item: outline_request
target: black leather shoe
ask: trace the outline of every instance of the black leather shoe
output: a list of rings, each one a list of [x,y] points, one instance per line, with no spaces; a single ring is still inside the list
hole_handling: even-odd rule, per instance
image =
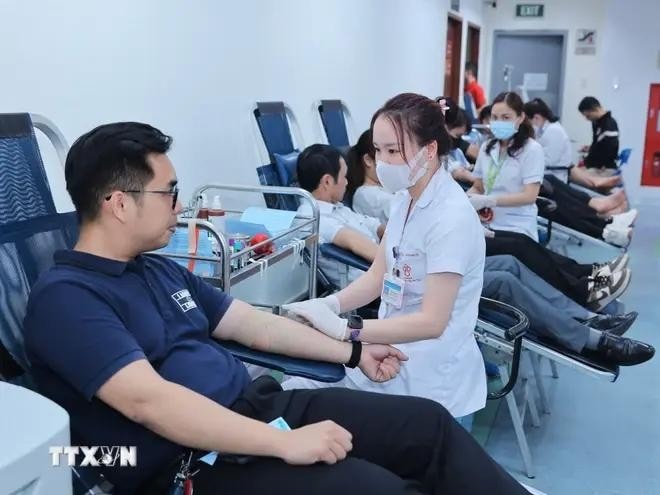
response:
[[[636,319],[639,313],[633,311],[623,315],[598,315],[584,322],[589,327],[616,335],[621,336],[629,329]]]
[[[618,336],[603,331],[600,339],[596,353],[608,361],[623,366],[628,366],[640,364],[649,360],[654,356],[655,351],[654,347],[648,344],[627,338]]]

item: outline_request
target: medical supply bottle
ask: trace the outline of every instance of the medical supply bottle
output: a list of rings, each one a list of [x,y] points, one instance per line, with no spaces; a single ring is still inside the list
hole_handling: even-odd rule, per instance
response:
[[[208,219],[214,226],[215,230],[219,233],[224,234],[225,232],[225,219],[226,217],[225,212],[222,208],[220,197],[217,195],[215,195],[210,209],[208,211]]]
[[[206,195],[203,193],[201,193],[198,198],[198,206],[199,208],[197,214],[197,218],[205,220],[208,220],[209,214],[208,201]]]

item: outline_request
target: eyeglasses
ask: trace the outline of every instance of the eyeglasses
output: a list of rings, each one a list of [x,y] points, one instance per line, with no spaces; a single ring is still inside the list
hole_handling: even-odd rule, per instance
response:
[[[121,192],[128,193],[133,193],[137,194],[146,193],[150,193],[166,195],[172,195],[172,204],[171,208],[175,210],[179,192],[179,187],[174,187],[169,190],[124,190]],[[109,200],[111,197],[111,195],[105,197],[105,200]]]

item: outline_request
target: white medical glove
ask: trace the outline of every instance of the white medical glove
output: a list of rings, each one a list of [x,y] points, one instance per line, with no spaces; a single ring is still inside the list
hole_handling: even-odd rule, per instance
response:
[[[316,307],[320,303],[325,305],[336,315],[340,314],[340,304],[338,299],[336,295],[332,294],[328,296],[323,298],[319,298],[293,303],[286,305],[281,306],[285,309],[289,307],[302,308],[308,307],[312,308]]]
[[[476,211],[478,211],[484,208],[494,208],[497,204],[496,197],[491,196],[475,194],[469,196],[470,202]]]
[[[282,308],[285,311],[284,316],[294,315],[307,321],[316,329],[322,332],[330,337],[341,341],[345,340],[347,331],[347,320],[339,317],[329,305],[323,299],[315,299],[283,305]]]
[[[323,298],[319,298],[319,300],[328,306],[336,315],[340,315],[340,304],[339,300],[337,296],[332,294]]]

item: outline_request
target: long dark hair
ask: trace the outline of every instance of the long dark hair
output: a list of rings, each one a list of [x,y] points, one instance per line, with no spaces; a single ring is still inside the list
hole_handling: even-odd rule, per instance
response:
[[[350,202],[353,197],[357,189],[364,184],[366,177],[365,165],[363,159],[365,153],[375,160],[375,151],[372,140],[372,134],[371,129],[367,129],[360,136],[356,144],[350,147],[347,156],[347,194]]]
[[[560,119],[554,115],[552,111],[546,103],[540,98],[535,98],[524,104],[524,111],[527,117],[531,119],[535,115],[540,115],[544,118],[550,122],[556,122]]]
[[[445,119],[440,105],[431,99],[415,93],[402,93],[388,100],[372,117],[370,129],[373,131],[374,124],[378,117],[382,116],[388,119],[393,126],[397,135],[398,146],[406,162],[413,157],[408,157],[405,149],[404,132],[408,133],[416,142],[418,146],[422,147],[434,141],[438,144],[438,158],[447,154],[451,147],[451,140],[445,125]]]
[[[507,153],[512,157],[516,155],[524,146],[528,139],[534,137],[534,130],[527,116],[525,116],[511,142],[508,148]],[[502,92],[494,99],[491,105],[491,111],[495,104],[503,102],[513,110],[518,116],[524,113],[524,106],[521,98],[516,92]],[[495,144],[499,140],[493,139],[488,142],[485,152],[490,153]]]

